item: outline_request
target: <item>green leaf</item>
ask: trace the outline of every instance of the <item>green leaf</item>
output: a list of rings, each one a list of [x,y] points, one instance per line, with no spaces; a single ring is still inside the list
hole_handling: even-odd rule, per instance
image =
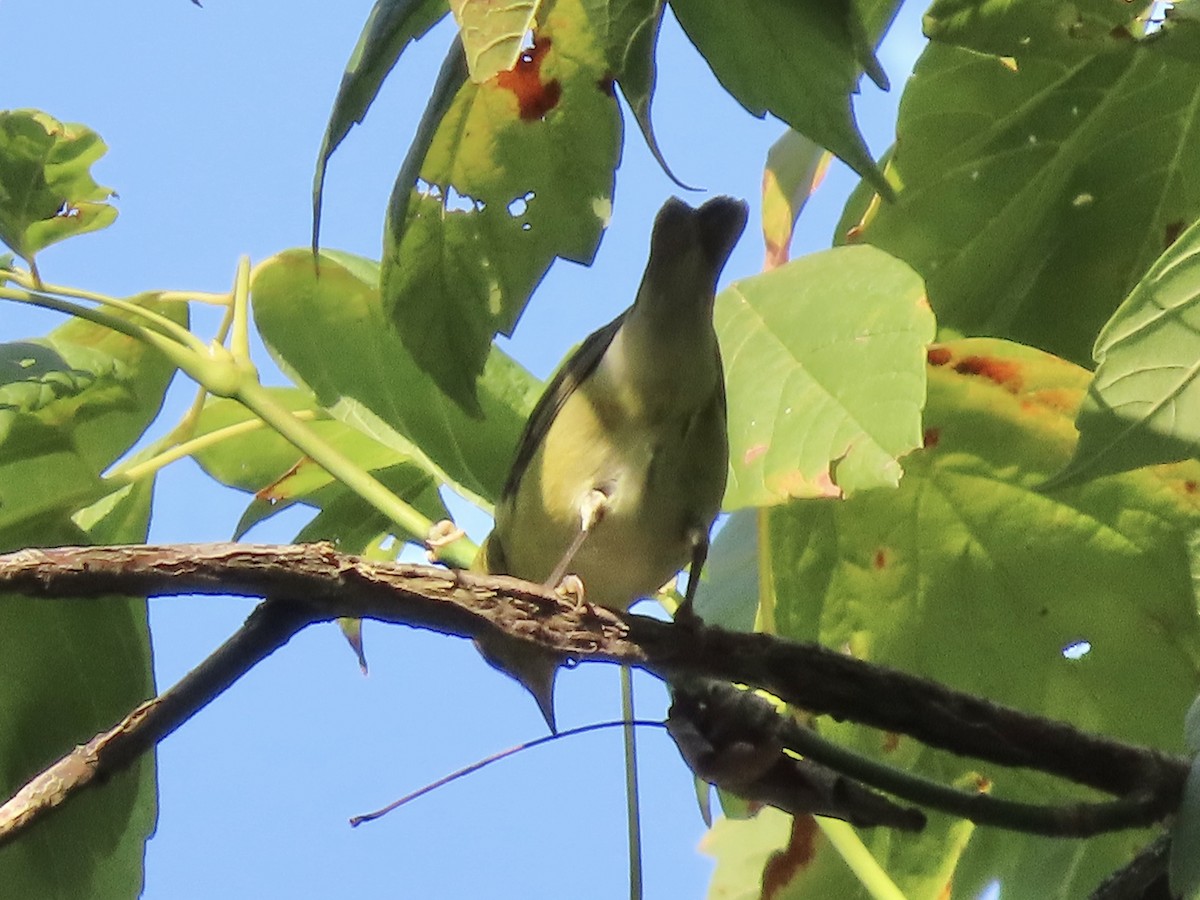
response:
[[[765,512],[772,605],[759,616],[783,636],[844,648],[855,656],[932,678],[964,691],[1118,738],[1174,751],[1180,748],[1179,723],[1200,685],[1200,631],[1189,548],[1200,519],[1200,498],[1188,487],[1200,479],[1200,463],[1166,466],[1100,479],[1046,496],[1036,486],[1068,459],[1076,439],[1072,419],[1088,379],[1087,371],[1039,352],[1001,341],[976,339],[936,345],[930,351],[925,449],[907,458],[905,476],[896,491],[868,491],[842,502],[802,501]],[[955,879],[955,889],[970,897],[994,878],[1003,882],[1006,897],[1082,896],[1146,839],[1134,832],[1085,842],[1056,842],[983,828],[970,839]],[[827,729],[850,745],[945,781],[969,774],[962,760],[849,725]],[[994,767],[982,771],[1000,797],[1048,802],[1081,796],[1046,778]],[[876,836],[869,843],[890,873],[918,866],[927,848],[894,834],[888,847]]]
[[[0,762],[0,790],[7,797],[50,762],[109,727],[154,692],[145,599],[113,597],[72,600],[36,599],[0,594]],[[111,777],[104,785],[78,797],[45,822],[0,851],[0,878],[12,897],[136,897],[141,893],[144,848],[156,821],[156,784],[154,754],[147,754],[126,771]],[[0,533],[0,546],[7,550],[26,546],[87,544],[89,535],[62,521]],[[140,533],[127,528],[110,531],[105,538],[137,543],[145,539],[145,518]]]
[[[766,248],[766,268],[773,268],[783,264],[789,259],[795,223],[807,202],[820,184],[828,167],[831,155],[817,144],[795,130],[788,130],[773,144],[768,153],[763,179],[762,229]]]
[[[705,623],[732,630],[753,631],[759,600],[758,530],[760,513],[756,510],[741,509],[731,515],[721,526],[714,540],[695,598],[695,610]]]
[[[0,548],[145,542],[153,489],[152,479],[112,489],[100,481],[99,472],[135,442],[156,412],[173,370],[155,354],[131,338],[76,320],[56,330],[47,340],[4,346],[5,376],[0,382],[0,418],[7,420],[0,443]],[[67,600],[0,595],[0,789],[6,797],[55,759],[112,725],[155,692],[145,598],[107,597]],[[136,897],[142,892],[144,844],[154,830],[156,815],[155,755],[147,754],[132,767],[72,801],[50,819],[0,851],[0,878],[5,894],[17,897]],[[152,304],[157,311],[186,322],[183,304]]]
[[[622,93],[632,112],[649,150],[667,176],[684,190],[693,190],[674,174],[662,153],[653,130],[651,108],[657,73],[656,52],[660,27],[665,6],[663,0],[628,0],[623,4],[613,3],[614,21],[610,34],[618,39],[609,41],[609,61]]]
[[[460,57],[452,49],[413,147],[394,187],[385,233],[382,281],[384,306],[412,356],[454,400],[476,415],[480,412],[474,393],[495,333],[511,334],[530,294],[556,257],[590,264],[611,211],[614,171],[620,157],[621,123],[619,110],[611,89],[610,48],[616,45],[608,3],[601,0],[556,0],[544,7],[533,47],[523,53],[515,68],[481,84],[464,83]]]
[[[421,465],[464,494],[493,502],[506,478],[509,456],[541,388],[540,383],[498,349],[490,352],[480,384],[481,420],[469,417],[422,372],[402,342],[387,325],[376,286],[377,265],[372,262],[342,254],[322,254],[318,278],[309,252],[293,249],[268,260],[255,269],[252,293],[254,316],[265,344],[283,369],[312,390],[322,406],[351,425],[408,458],[422,457]]]
[[[237,401],[212,398],[208,400],[196,424],[195,438],[226,433],[219,442],[204,446],[192,455],[206,472],[221,483],[255,495],[235,528],[234,539],[240,539],[251,527],[299,502],[330,513],[329,517],[318,515],[298,540],[330,540],[351,553],[347,543],[362,548],[348,533],[372,527],[371,537],[390,530],[390,522],[287,441],[266,426],[253,427],[258,419]],[[417,452],[406,454],[376,440],[356,428],[339,421],[328,419],[309,392],[293,389],[271,389],[274,399],[293,412],[317,413],[322,418],[308,423],[310,429],[363,469],[372,473],[395,493],[432,520],[449,517],[436,491],[441,483]],[[354,510],[353,514],[332,515],[333,510]]]
[[[82,125],[62,123],[46,114],[32,110],[0,111],[0,239],[32,267],[37,252],[49,245],[75,235],[106,227],[116,219],[117,210],[106,202],[112,195],[112,191],[97,184],[91,177],[90,168],[106,151],[106,146],[96,133]]]
[[[83,320],[72,320],[41,339],[0,344],[0,530],[73,511],[110,492],[97,476],[137,439],[157,414],[175,369],[156,351],[129,336]],[[186,305],[142,298],[143,306],[186,324]]]
[[[320,148],[314,177],[313,198],[313,252],[318,248],[323,189],[329,159],[353,126],[363,121],[384,80],[408,45],[428,32],[448,11],[446,0],[376,0],[343,75]]]
[[[701,849],[715,857],[718,863],[710,887],[709,897],[758,897],[759,891],[747,892],[747,886],[771,885],[771,896],[858,898],[891,896],[895,893],[873,893],[861,884],[813,816],[792,817],[766,806],[747,819],[719,819],[702,842]],[[909,840],[922,842],[927,848],[921,869],[894,874],[886,864],[887,854],[875,854],[909,900],[936,900],[949,896],[947,876],[972,831],[972,824],[934,816],[921,836],[906,836]]]
[[[333,541],[345,552],[358,553],[378,540],[380,536],[393,533],[396,529],[390,519],[357,495],[337,483],[298,498],[303,502],[319,508],[320,512],[297,534],[296,542]],[[373,475],[394,494],[433,521],[448,519],[449,515],[438,493],[438,485],[413,464],[405,463],[372,471]]]
[[[1187,459],[1197,454],[1200,443],[1200,332],[1200,224],[1193,226],[1161,256],[1097,337],[1094,353],[1098,367],[1078,417],[1080,440],[1070,463],[1049,485],[1073,483],[1081,478],[1132,469],[1142,465]]]
[[[1008,60],[932,43],[921,56],[902,101],[889,174],[902,188],[897,202],[880,204],[864,215],[864,189],[851,203],[838,230],[843,236],[858,219],[857,237],[897,255],[924,276],[939,326],[963,333],[1002,336],[1037,346],[1079,363],[1087,362],[1096,332],[1166,246],[1200,215],[1200,103],[1200,82],[1195,64],[1158,53],[1159,41],[1096,53],[1086,41],[1048,48],[1037,47]]]
[[[925,34],[932,40],[990,54],[1019,57],[1031,53],[1043,56],[1065,50],[1072,52],[1083,47],[1095,53],[1124,46],[1144,29],[1136,20],[1148,4],[1136,4],[1123,0],[1079,0],[1069,3],[1044,0],[934,0],[923,19]]]
[[[892,191],[873,161],[855,122],[850,99],[864,70],[885,90],[888,82],[873,53],[872,43],[853,0],[763,0],[751,10],[741,4],[693,0],[671,0],[671,6],[688,37],[703,55],[724,87],[750,112],[759,117],[770,111],[794,129],[830,150],[887,196]]]
[[[502,72],[512,69],[525,47],[525,36],[534,28],[536,15],[544,0],[507,0],[502,4],[497,4],[492,0],[450,0],[450,6],[458,26],[471,80],[476,83],[482,83]]]
[[[920,281],[906,265],[872,248],[838,248],[799,259],[764,274],[735,283],[718,297],[714,318],[723,349],[728,396],[731,472],[725,500],[726,509],[777,503],[795,497],[829,496],[896,484],[902,471],[897,458],[921,445],[920,413],[924,400],[924,346],[933,338],[934,326]]]

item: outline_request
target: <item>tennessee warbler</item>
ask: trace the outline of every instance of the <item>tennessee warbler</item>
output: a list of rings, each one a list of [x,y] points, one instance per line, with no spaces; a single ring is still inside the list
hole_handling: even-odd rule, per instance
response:
[[[633,305],[587,338],[559,369],[530,415],[496,509],[495,526],[480,552],[480,564],[486,571],[554,585],[571,573],[581,579],[587,601],[621,611],[657,590],[690,561],[692,565],[684,609],[688,612],[727,479],[728,447],[723,369],[712,318],[716,282],[747,221],[747,204],[729,197],[717,197],[694,209],[676,197],[668,200],[655,218],[647,267]],[[535,698],[553,730],[553,683],[560,659],[548,652],[500,638],[479,641],[488,661],[523,683]]]

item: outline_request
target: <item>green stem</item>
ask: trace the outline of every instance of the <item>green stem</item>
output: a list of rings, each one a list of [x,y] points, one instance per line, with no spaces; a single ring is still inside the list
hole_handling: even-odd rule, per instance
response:
[[[620,667],[625,775],[630,891],[630,900],[643,900],[643,879],[642,846],[640,826],[640,795],[638,787],[634,708],[631,667],[624,665]]]
[[[815,820],[831,844],[874,900],[907,900],[904,894],[879,864],[850,825],[842,821],[818,816]]]
[[[105,307],[119,309],[132,315],[160,334],[173,339],[179,344],[190,347],[194,350],[202,350],[204,346],[202,341],[186,328],[166,317],[135,302],[98,293],[61,285],[35,284],[31,276],[18,271],[12,274],[12,280],[23,286],[35,296],[52,295],[59,297],[91,301]],[[86,309],[73,303],[75,309]]]
[[[338,480],[390,519],[418,543],[424,541],[433,525],[431,520],[398,498],[381,483],[298,419],[290,410],[278,403],[265,387],[256,381],[246,381],[234,396],[249,409]],[[470,568],[477,548],[468,540],[461,539],[439,550],[439,557],[453,568]]]
[[[250,356],[248,313],[250,266],[245,256],[238,263],[230,310],[221,330],[229,330],[230,348],[217,341],[206,344],[191,332],[168,319],[127,301],[74,289],[45,286],[34,292],[0,286],[0,298],[27,303],[73,315],[119,332],[156,348],[196,382],[209,394],[236,399],[306,455],[391,520],[413,540],[423,543],[434,524],[307,426],[298,416],[277,402],[260,381]],[[118,478],[132,480],[150,473],[183,455],[181,446],[199,447],[188,441],[117,474]],[[451,567],[470,568],[477,549],[469,540],[460,539],[439,549],[439,557]],[[92,308],[41,291],[50,291],[100,303],[102,308]],[[107,311],[104,307],[122,309],[143,321],[128,321]],[[17,272],[13,280],[24,282],[31,277]],[[220,437],[208,436],[200,439],[204,446]]]
[[[221,428],[195,438],[174,444],[150,457],[135,463],[126,463],[116,466],[104,479],[120,483],[132,483],[154,474],[171,463],[193,455],[227,440],[268,426],[260,419],[252,419]],[[301,421],[309,421],[318,417],[314,411],[302,410],[291,414]]]

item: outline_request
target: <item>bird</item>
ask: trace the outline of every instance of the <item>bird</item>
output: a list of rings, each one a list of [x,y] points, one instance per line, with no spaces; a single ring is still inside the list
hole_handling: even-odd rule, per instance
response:
[[[749,209],[743,200],[720,195],[695,208],[674,196],[663,205],[654,222],[648,261],[632,306],[585,339],[553,376],[528,418],[496,507],[494,527],[482,546],[475,568],[556,587],[566,575],[578,578],[587,602],[621,611],[658,590],[691,562],[686,598],[675,618],[687,618],[727,481],[728,447],[724,374],[712,317],[717,281],[746,224]],[[497,634],[476,641],[488,662],[520,681],[531,692],[552,732],[555,728],[552,687],[563,659],[550,651]]]

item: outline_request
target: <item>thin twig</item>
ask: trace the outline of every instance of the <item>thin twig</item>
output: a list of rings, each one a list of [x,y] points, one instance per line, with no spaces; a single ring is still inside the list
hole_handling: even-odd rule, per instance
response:
[[[116,726],[72,750],[25,785],[0,808],[0,848],[75,795],[129,766],[229,687],[247,671],[285,643],[312,620],[311,610],[299,604],[278,600],[268,600],[259,605],[237,632],[210,656],[165,693],[138,706]]]
[[[645,727],[666,728],[662,721],[646,720],[623,720],[615,722],[611,721],[591,724],[553,733],[503,750],[479,760],[438,779],[373,812],[353,816],[348,823],[353,827],[376,820],[416,799],[459,779],[518,753],[533,749],[544,744],[595,731],[619,727]]]

